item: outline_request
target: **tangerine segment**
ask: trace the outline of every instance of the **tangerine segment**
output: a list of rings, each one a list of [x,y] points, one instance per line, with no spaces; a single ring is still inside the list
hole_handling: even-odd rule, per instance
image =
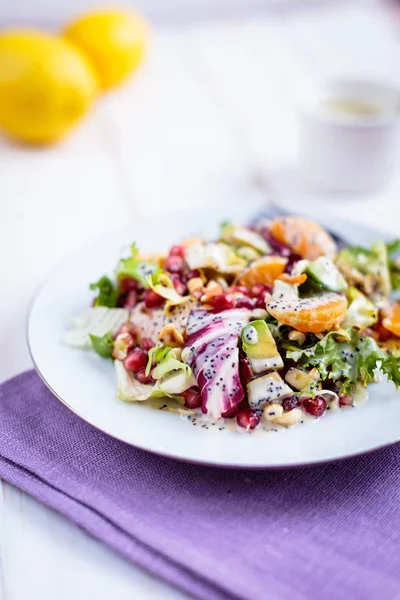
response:
[[[331,330],[336,329],[343,320],[345,316],[347,308],[347,300],[344,295],[331,292],[308,298],[294,298],[287,300],[283,299],[271,301],[267,306],[268,312],[280,322],[304,333],[320,333]]]
[[[314,222],[299,216],[289,216],[287,217],[280,217],[273,220],[270,227],[272,235],[280,242],[285,244],[291,248],[295,253],[306,259],[314,260],[321,256],[333,257],[336,252],[336,245],[333,239],[327,232]]]
[[[246,269],[242,273],[239,280],[240,285],[243,285],[247,287],[257,284],[271,284],[284,272],[288,259],[284,257],[271,255],[270,256],[266,256],[256,260]]]
[[[298,275],[291,275],[287,273],[284,273],[278,277],[278,279],[286,283],[293,285],[300,285],[304,283],[307,279],[307,275],[304,273],[302,273]]]
[[[397,302],[391,305],[387,311],[387,315],[382,319],[382,324],[385,328],[396,336],[400,338],[400,303]]]

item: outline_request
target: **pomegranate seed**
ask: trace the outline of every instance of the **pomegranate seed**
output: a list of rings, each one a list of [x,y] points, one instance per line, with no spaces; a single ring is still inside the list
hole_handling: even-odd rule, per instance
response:
[[[183,295],[187,292],[187,287],[178,274],[171,274],[171,279],[175,288],[178,293],[178,294]]]
[[[190,279],[197,278],[201,277],[200,271],[196,269],[192,270],[189,270],[186,274],[186,280],[189,281]]]
[[[148,351],[153,348],[156,344],[149,338],[143,338],[140,340],[140,344],[142,348],[146,351]]]
[[[131,309],[137,304],[138,300],[138,296],[137,291],[133,290],[128,293],[126,298],[124,302],[124,308],[127,309]]]
[[[247,287],[240,285],[238,285],[233,287],[233,291],[236,292],[242,293],[243,295],[248,296],[249,294],[249,290]]]
[[[267,301],[267,297],[269,294],[268,292],[264,291],[259,295],[259,296],[256,301],[255,308],[260,308],[265,309],[266,307]]]
[[[182,258],[186,257],[185,256],[185,247],[181,245],[173,245],[170,250],[169,252],[169,256],[178,256]]]
[[[236,308],[243,308],[252,309],[256,307],[256,299],[250,298],[247,296],[243,296],[236,299]],[[265,308],[265,306],[262,307]]]
[[[299,255],[294,253],[291,253],[288,258],[288,261],[285,267],[285,268],[284,272],[290,274],[295,264],[301,260],[303,258]]]
[[[267,284],[255,284],[250,288],[249,295],[254,298],[257,298],[264,292],[272,293],[272,286]]]
[[[210,298],[209,303],[217,310],[228,310],[234,308],[236,304],[236,298],[231,294],[220,294]]]
[[[238,407],[239,406],[235,405],[220,415],[224,418],[235,418],[238,412]]]
[[[282,401],[282,404],[284,411],[289,411],[299,406],[300,402],[299,398],[293,395],[286,398]]]
[[[260,417],[253,409],[247,408],[246,409],[240,410],[237,414],[237,422],[239,426],[247,430],[251,430],[256,428],[260,421]]]
[[[171,273],[182,273],[185,269],[185,263],[184,259],[180,256],[174,255],[170,255],[166,260],[164,264],[164,268]]]
[[[151,289],[147,289],[144,293],[144,301],[147,308],[156,308],[160,307],[165,303],[165,299],[163,298],[158,294],[152,290]]]
[[[128,371],[137,372],[145,368],[147,364],[148,360],[148,352],[137,347],[131,351],[129,353],[127,357],[124,362],[125,367]]]
[[[327,404],[325,400],[322,396],[316,396],[313,398],[307,398],[303,400],[303,406],[306,411],[307,412],[315,417],[320,417],[324,412],[326,410]]]
[[[348,394],[343,394],[339,396],[339,405],[342,406],[352,406],[354,401],[353,396],[352,396]]]
[[[202,401],[199,388],[197,387],[192,387],[183,392],[183,396],[185,401],[185,406],[191,409],[201,408],[202,404]]]
[[[127,293],[134,290],[137,291],[139,287],[139,282],[132,278],[128,277],[122,277],[119,281],[119,288],[121,293]]]
[[[251,369],[249,360],[245,356],[241,354],[239,358],[239,373],[241,381],[245,386],[249,382],[252,377],[252,371]]]
[[[134,324],[127,322],[129,323],[124,323],[119,329],[117,333],[117,335],[124,333],[129,333],[135,341],[136,337],[136,328]]]
[[[149,373],[148,377],[145,373],[145,369],[142,369],[135,373],[136,378],[140,383],[145,384],[149,384],[154,383],[155,380],[154,380]]]

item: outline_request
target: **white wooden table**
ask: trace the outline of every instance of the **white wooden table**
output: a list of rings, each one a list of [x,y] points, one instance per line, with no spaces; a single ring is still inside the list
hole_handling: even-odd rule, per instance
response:
[[[336,3],[323,10],[310,10],[248,19],[213,21],[156,29],[148,64],[131,86],[100,101],[94,113],[64,145],[50,149],[28,150],[0,143],[0,243],[1,277],[0,313],[1,380],[32,366],[25,343],[25,314],[34,288],[60,258],[97,235],[153,215],[156,219],[169,212],[208,207],[212,216],[214,206],[261,201],[270,182],[282,201],[309,206],[400,233],[400,176],[378,198],[330,200],[306,197],[292,188],[288,175],[295,145],[295,122],[293,110],[298,92],[311,80],[338,74],[380,75],[400,84],[400,45],[395,27],[374,2]],[[0,488],[0,596],[3,600],[92,598],[103,599],[180,598],[181,594],[143,573],[53,512],[4,482]]]

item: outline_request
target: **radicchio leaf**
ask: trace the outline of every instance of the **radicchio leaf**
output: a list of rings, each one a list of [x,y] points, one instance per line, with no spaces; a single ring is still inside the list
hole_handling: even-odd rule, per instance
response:
[[[187,331],[188,337],[186,347],[188,351],[187,363],[192,369],[201,392],[203,412],[216,419],[240,403],[244,396],[244,392],[239,375],[239,359],[238,340],[242,330],[249,320],[249,311],[245,309],[234,309],[217,312],[200,309],[191,312],[188,320]]]

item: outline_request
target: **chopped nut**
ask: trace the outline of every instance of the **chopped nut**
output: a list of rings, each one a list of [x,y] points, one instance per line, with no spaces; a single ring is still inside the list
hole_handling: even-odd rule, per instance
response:
[[[351,336],[346,331],[339,327],[336,331],[336,332],[339,336],[337,340],[339,342],[347,342],[351,340]]]
[[[299,331],[295,330],[293,330],[288,334],[288,338],[292,341],[294,341],[298,343],[299,345],[303,345],[306,339],[306,338],[305,334]]]
[[[217,277],[216,281],[225,291],[228,287],[228,284],[225,278],[223,277]]]
[[[207,284],[206,288],[208,289],[206,290],[210,290],[218,288],[218,294],[221,293],[222,293],[222,286],[215,280],[211,279]]]
[[[303,411],[299,408],[294,408],[289,411],[284,413],[280,416],[275,419],[274,422],[287,427],[293,426],[301,420],[303,416]]]
[[[181,333],[178,332],[173,324],[166,324],[161,330],[159,334],[159,341],[165,345],[175,348],[184,345],[184,339]]]
[[[319,373],[318,369],[314,367],[309,373],[309,376],[312,377],[313,380],[317,381],[319,378]]]
[[[261,308],[254,308],[256,309],[252,309],[250,315],[249,314],[250,319],[255,320],[260,319],[264,320],[267,316],[267,310],[265,310]]]
[[[118,335],[115,340],[112,354],[115,359],[123,361],[127,356],[129,350],[133,344],[133,338],[129,333],[125,332]]]
[[[187,284],[189,292],[192,295],[196,292],[204,290],[203,289],[203,282],[201,278],[199,277],[195,277],[191,279],[190,279]]]
[[[276,403],[269,403],[264,407],[263,412],[263,416],[264,420],[271,422],[280,417],[283,413],[283,408],[280,404]]]
[[[207,285],[207,287],[205,293],[200,297],[201,302],[206,303],[212,298],[217,295],[221,295],[223,292],[222,286],[213,280],[211,280]]]

